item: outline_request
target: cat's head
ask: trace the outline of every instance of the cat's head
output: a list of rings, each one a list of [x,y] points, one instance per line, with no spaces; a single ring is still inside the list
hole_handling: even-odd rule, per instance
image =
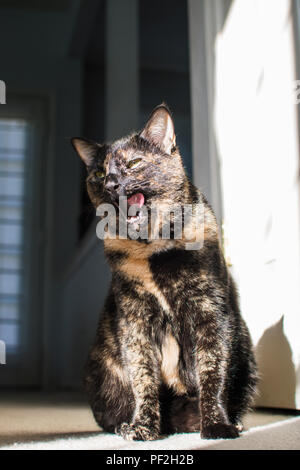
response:
[[[113,203],[117,208],[119,196],[127,196],[128,206],[136,204],[140,207],[144,206],[149,210],[152,204],[170,205],[183,203],[184,189],[187,183],[187,179],[176,143],[174,124],[169,109],[163,104],[155,108],[142,131],[116,141],[110,144],[99,144],[85,139],[77,138],[72,138],[72,144],[87,167],[87,188],[90,199],[96,208],[103,203]],[[128,217],[128,224],[132,219]]]

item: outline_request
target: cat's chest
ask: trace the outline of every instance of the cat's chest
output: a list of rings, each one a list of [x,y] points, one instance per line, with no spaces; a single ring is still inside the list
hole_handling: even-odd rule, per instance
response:
[[[198,265],[196,265],[194,259],[186,252],[179,250],[173,250],[163,255],[142,259],[137,259],[129,257],[122,265],[120,269],[127,278],[136,282],[138,287],[142,292],[150,294],[155,298],[158,304],[164,312],[171,315],[175,313],[178,295],[182,298],[186,294],[192,290],[192,286],[198,284]]]
[[[170,313],[171,308],[168,299],[169,296],[164,292],[160,285],[155,282],[149,263],[148,259],[137,259],[129,257],[119,268],[122,274],[125,275],[128,280],[135,282],[135,289],[137,289],[141,295],[143,299],[147,298],[147,294],[155,298],[158,305],[165,313]]]
[[[173,249],[164,252],[152,255],[149,259],[149,266],[153,277],[158,284],[162,286],[174,285],[175,283],[182,282],[183,284],[188,283],[191,278],[199,277],[200,264],[198,252],[185,250],[186,249]]]
[[[154,256],[149,259],[149,267],[153,281],[159,290],[165,297],[172,308],[180,304],[180,299],[185,301],[186,304],[189,303],[189,298],[193,298],[199,293],[200,279],[200,265],[198,259],[193,252],[192,254],[185,250],[171,250],[167,252]]]

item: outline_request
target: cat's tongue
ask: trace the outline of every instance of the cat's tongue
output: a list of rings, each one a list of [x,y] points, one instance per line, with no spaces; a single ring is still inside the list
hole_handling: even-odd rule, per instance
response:
[[[144,204],[144,195],[141,193],[137,193],[133,195],[127,200],[128,206],[137,205],[138,205],[140,209]]]

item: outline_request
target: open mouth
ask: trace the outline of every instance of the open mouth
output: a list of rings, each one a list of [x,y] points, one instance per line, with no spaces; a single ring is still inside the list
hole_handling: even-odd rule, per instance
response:
[[[145,218],[145,197],[142,193],[138,192],[131,195],[127,200],[123,198],[118,200],[113,200],[111,201],[114,205],[119,211],[119,215],[126,220],[127,224],[141,223]]]
[[[131,207],[136,206],[134,212],[135,210],[135,215],[131,215],[127,214],[127,222],[131,224],[135,223],[139,222],[138,223],[142,221],[142,211],[138,211],[138,209],[140,209],[144,206],[145,202],[145,198],[143,194],[141,193],[136,193],[132,195],[131,195],[127,202],[128,208],[128,212]]]

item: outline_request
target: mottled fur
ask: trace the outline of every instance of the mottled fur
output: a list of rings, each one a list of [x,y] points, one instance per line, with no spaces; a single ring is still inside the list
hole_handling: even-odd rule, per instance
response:
[[[204,246],[199,250],[186,251],[184,240],[152,240],[105,239],[105,252],[112,271],[112,284],[100,319],[95,343],[88,358],[86,384],[91,406],[97,423],[106,431],[118,433],[127,439],[154,440],[162,433],[201,431],[202,438],[238,438],[241,418],[251,404],[256,384],[256,368],[249,333],[239,311],[236,289],[226,266],[220,245],[215,216],[204,197],[187,178],[175,140],[173,122],[167,108],[162,105],[155,109],[142,132],[103,146],[79,139],[73,139],[73,144],[88,167],[87,188],[95,208],[102,202],[114,202],[119,194],[128,195],[139,192],[144,194],[147,208],[156,201],[167,206],[173,203],[205,204]],[[127,168],[128,161],[137,156],[142,157],[142,164],[133,170]],[[103,169],[107,177],[102,182],[97,180],[95,172]]]

